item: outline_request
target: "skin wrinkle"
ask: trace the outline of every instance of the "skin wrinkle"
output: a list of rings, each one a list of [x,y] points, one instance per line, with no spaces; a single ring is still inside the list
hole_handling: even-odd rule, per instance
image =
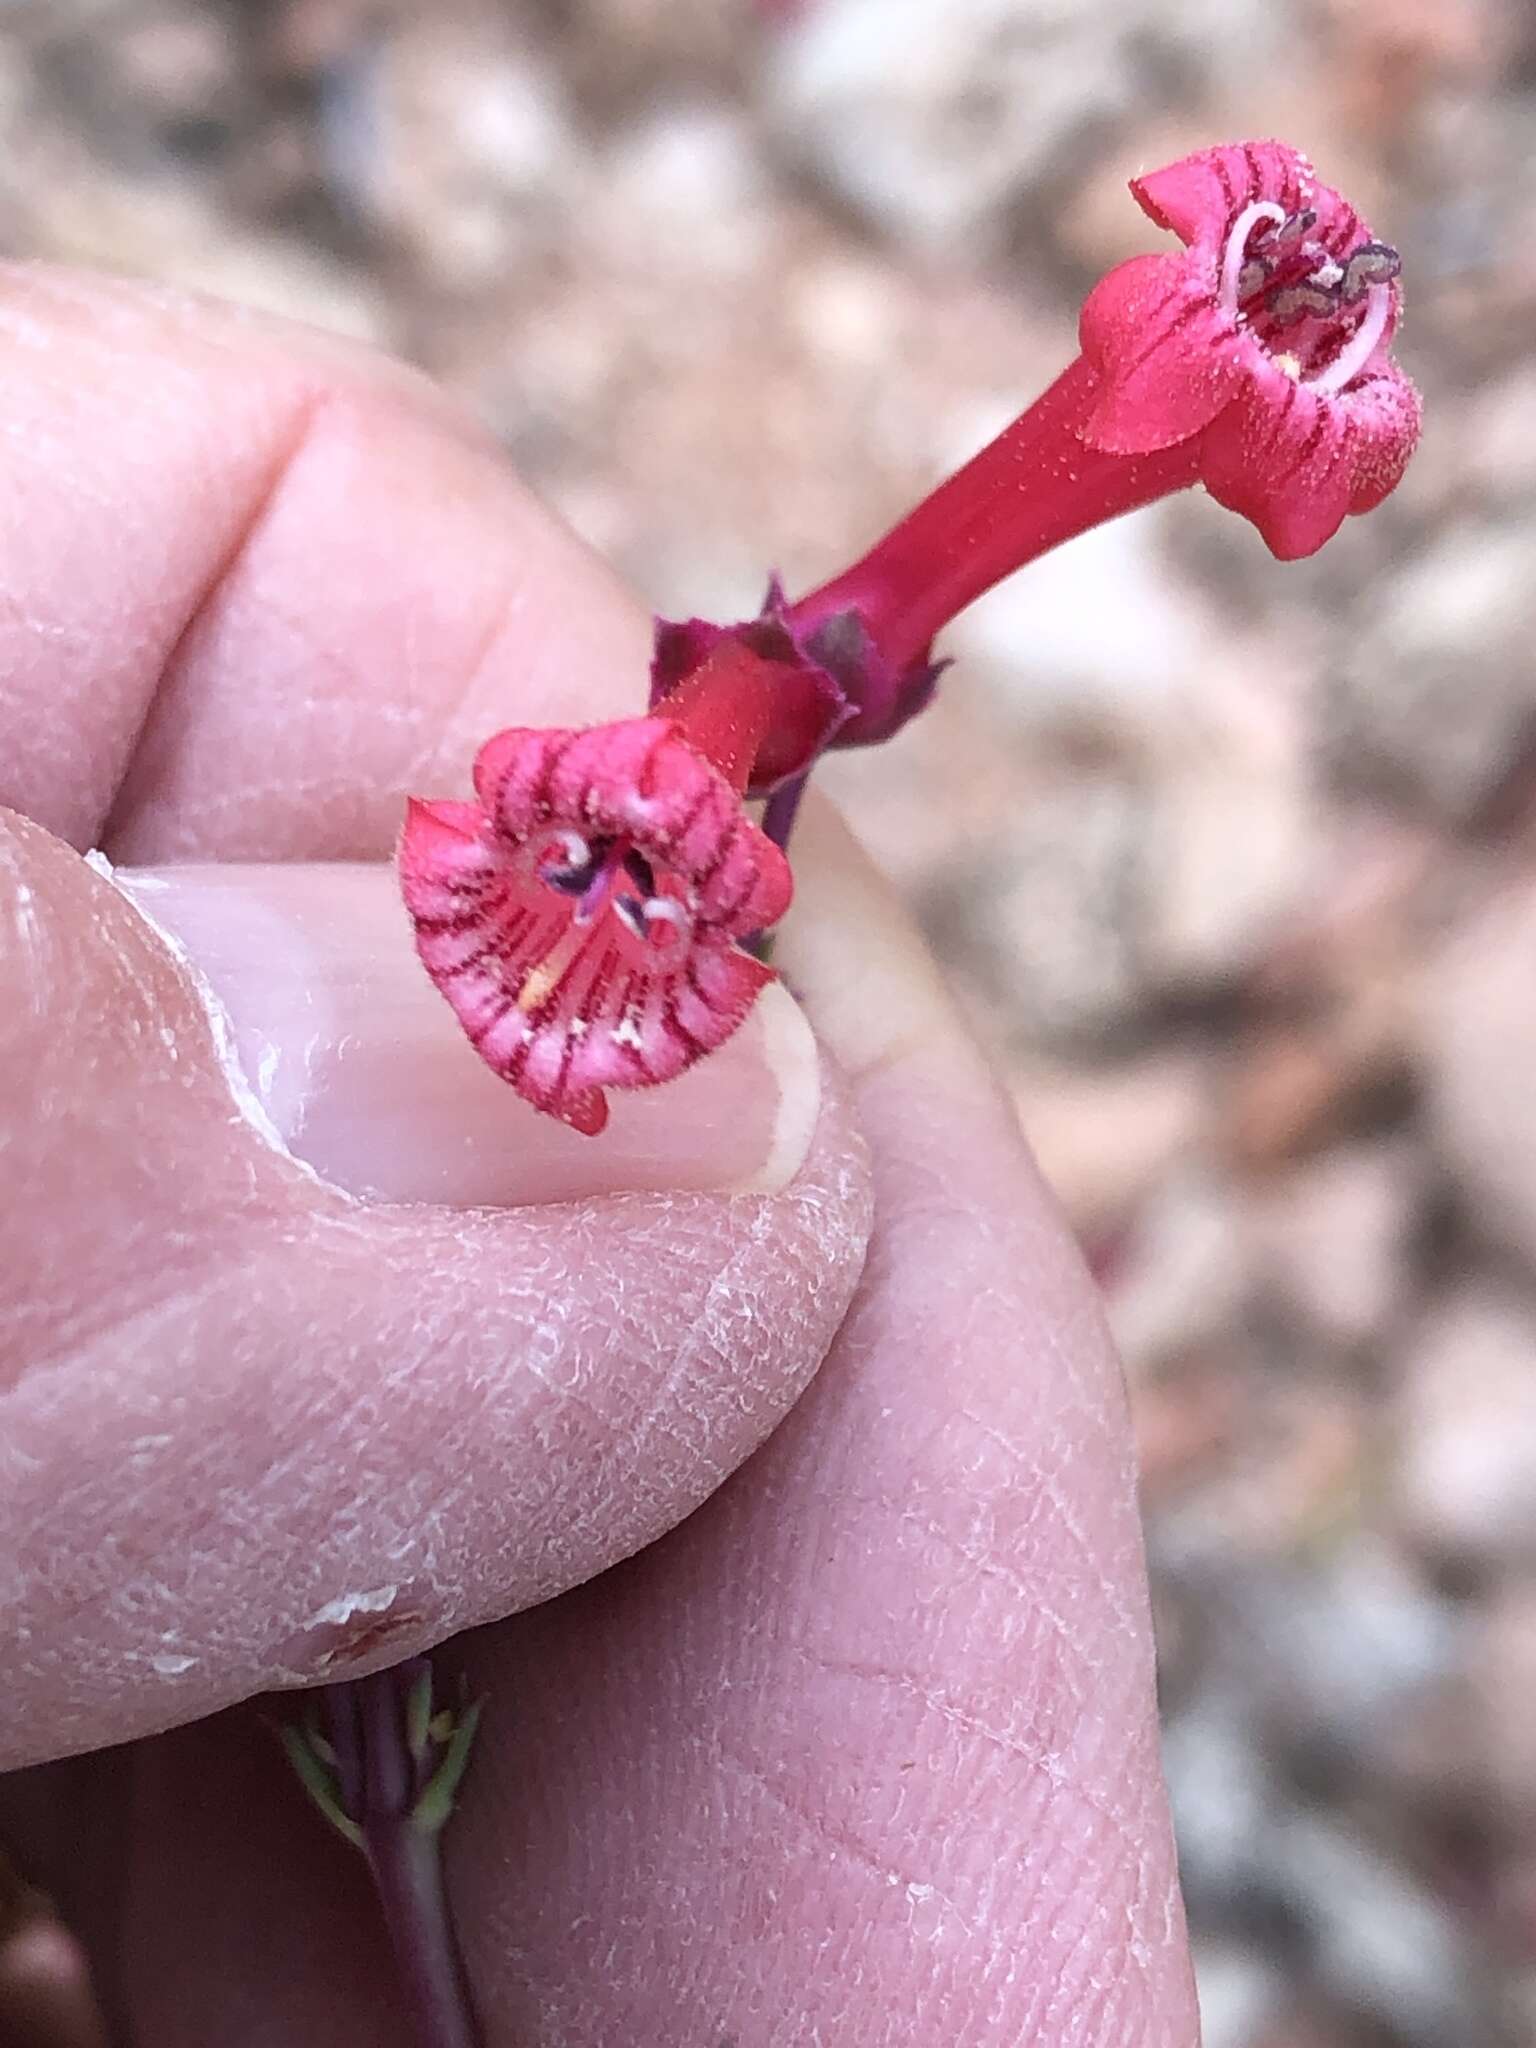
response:
[[[1082,2040],[1125,2040],[1119,2017],[1125,1965],[1131,1960],[1129,1943],[1111,1936],[1102,1940],[1102,1952],[1114,1958],[1117,1965],[1107,1991],[1100,1976],[1090,1968],[1085,1974],[1088,1985],[1102,1994],[1084,2011],[1080,1990],[1069,1969],[1093,1940],[1101,1939],[1109,1909],[1105,1902],[1093,1901],[1084,1914],[1069,1947],[1061,1957],[1054,1979],[1042,1976],[1036,1995],[1024,2016],[1025,2038],[1047,2038],[1041,2031],[1061,2014],[1068,2030],[1060,2038],[1068,2042],[1076,2032]],[[1063,2000],[1070,1998],[1072,2005],[1062,2014]]]
[[[117,816],[134,763],[146,747],[153,746],[155,731],[177,715],[177,676],[184,668],[185,649],[202,621],[216,607],[220,594],[238,574],[243,560],[275,510],[291,476],[312,440],[318,435],[328,406],[334,401],[326,389],[300,389],[293,398],[291,413],[277,432],[265,472],[257,478],[185,616],[155,664],[153,687],[141,706],[137,726],[128,738],[119,781],[112,790],[92,843],[111,844],[116,837]]]
[[[735,1337],[751,1319],[750,1295],[739,1286],[742,1275],[762,1253],[766,1234],[761,1218],[751,1227],[748,1238],[725,1262],[711,1280],[695,1322],[691,1324],[667,1374],[653,1392],[633,1432],[629,1445],[638,1468],[642,1469],[657,1436],[674,1431],[690,1417],[687,1406],[676,1401],[676,1394],[691,1381],[702,1381],[711,1365],[727,1363],[735,1348],[731,1330],[732,1316],[720,1312],[722,1304],[735,1304]]]
[[[900,1524],[917,1528],[967,1564],[978,1576],[996,1580],[1029,1604],[1029,1610],[1059,1642],[1075,1646],[1068,1622],[1040,1599],[1040,1586],[1030,1584],[1021,1573],[1000,1558],[989,1558],[982,1549],[962,1541],[936,1521],[906,1510],[897,1518]]]
[[[1096,1804],[1103,1806],[1106,1820],[1112,1825],[1118,1824],[1119,1816],[1113,1804],[1100,1801]],[[996,1738],[997,1730],[987,1729],[988,1737]],[[1107,2035],[1106,2038],[1114,2038]],[[1138,1856],[1138,1864],[1140,1859]]]
[[[228,424],[236,489],[215,489],[198,437],[213,431],[196,407],[186,414],[166,402],[167,374],[161,370],[142,380],[128,424],[147,442],[158,419],[164,429],[158,469],[138,442],[123,446],[109,480],[58,455],[72,486],[68,525],[56,538],[69,560],[91,562],[93,539],[100,542],[94,573],[38,611],[36,624],[7,649],[7,687],[38,697],[37,717],[16,717],[8,737],[12,749],[0,798],[18,803],[83,847],[96,841],[170,647],[183,629],[189,605],[220,551],[231,505],[238,520],[241,435],[260,431],[246,415],[260,407],[248,399]],[[50,534],[46,491],[34,487],[35,471],[59,433],[47,406],[28,405],[24,388],[17,410],[33,441],[14,463],[17,530],[10,536],[8,576],[24,577]],[[142,595],[128,581],[110,582],[100,572],[105,561],[128,554],[121,539],[124,469],[133,475],[134,517],[143,522],[165,517],[187,536],[173,575],[161,565]],[[65,418],[99,407],[100,365],[92,361],[83,382],[72,384],[62,364],[56,371]],[[97,621],[80,615],[86,602],[98,603],[109,615]],[[64,677],[56,692],[41,686],[41,674]],[[97,686],[85,702],[84,679],[95,677]],[[34,519],[32,501],[41,496],[46,511]],[[55,764],[66,754],[73,758],[63,775]]]
[[[1104,1569],[1102,1558],[1103,1543],[1096,1543],[1082,1523],[1069,1496],[1062,1490],[1053,1465],[1045,1464],[1040,1471],[1042,1501],[1051,1507],[1057,1528],[1065,1531],[1073,1543],[1073,1564],[1090,1575],[1091,1583],[1124,1633],[1116,1636],[1119,1656],[1126,1655],[1125,1644],[1135,1645],[1140,1641],[1139,1617],[1133,1614],[1123,1581]],[[1145,1679],[1151,1676],[1152,1660],[1149,1653],[1138,1676]]]
[[[925,1882],[887,1865],[873,1850],[831,1825],[825,1813],[801,1805],[786,1790],[716,1737],[708,1746],[712,1766],[722,1762],[779,1810],[794,1820],[812,1839],[869,1872],[883,1885],[904,1890],[912,1884]],[[927,1891],[943,1903],[969,1938],[982,1937],[990,1966],[1005,1954],[1012,1960],[1014,1942],[1004,1934],[968,1918],[954,1899],[937,1886],[927,1885]],[[967,1732],[979,1733],[1017,1756],[1026,1754],[994,1731],[984,1728],[924,1694],[925,1703],[967,1728]],[[1133,1921],[1127,1910],[1125,1960],[1133,1966],[1144,1963],[1144,1956],[1133,1956],[1131,1944]],[[1094,1810],[1123,1836],[1123,1825],[1118,1816],[1097,1805]],[[1089,1920],[1068,1955],[1074,1956],[1095,1924]],[[1053,1791],[1060,1792],[1064,1784],[1060,1774],[1048,1775]],[[1145,1864],[1139,1844],[1132,1843],[1139,1869]],[[886,1679],[894,1674],[870,1673],[865,1675]],[[972,1911],[986,1911],[983,1901]]]
[[[201,778],[193,788],[173,786],[168,796],[155,793],[179,747],[179,725],[186,723],[180,701],[197,686],[189,679],[204,665],[203,639],[217,642],[221,631],[218,613],[236,587],[248,556],[259,546],[267,529],[281,516],[285,493],[296,487],[305,456],[317,451],[317,443],[304,441],[276,483],[263,518],[249,530],[244,545],[183,635],[184,656],[178,673],[169,673],[159,696],[166,709],[148,723],[125,773],[103,842],[118,857],[136,858],[147,840],[162,858],[189,857],[196,845],[228,838],[238,847],[239,824],[255,800],[308,800],[304,808],[345,818],[355,809],[355,792],[346,780],[338,778],[303,779],[287,772],[265,777],[259,771],[236,789],[221,789],[217,782]],[[267,634],[282,628],[299,649],[284,664],[290,673],[304,673],[312,697],[292,704],[291,717],[310,724],[324,718],[329,703],[358,696],[366,680],[315,638],[308,625],[288,616],[280,605],[265,604]],[[371,837],[366,821],[359,832]]]
[[[779,1811],[793,1819],[814,1842],[823,1844],[835,1855],[858,1865],[886,1886],[906,1892],[915,1884],[923,1884],[926,1891],[952,1913],[968,1937],[976,1931],[952,1898],[941,1889],[888,1864],[845,1830],[833,1828],[825,1813],[799,1804],[784,1788],[727,1745],[717,1732],[710,1738],[693,1736],[695,1742],[704,1742],[711,1768],[723,1764]]]
[[[864,1679],[898,1690],[959,1731],[999,1750],[1045,1780],[1054,1792],[1066,1791],[1068,1795],[1105,1822],[1139,1856],[1139,1845],[1128,1833],[1112,1802],[1074,1783],[1068,1769],[1048,1750],[1038,1751],[944,1697],[905,1672],[824,1657],[797,1645],[798,1649],[824,1674]]]
[[[511,586],[503,588],[488,614],[484,628],[472,644],[465,659],[463,685],[445,708],[436,734],[424,748],[420,760],[411,766],[410,777],[415,786],[427,789],[456,776],[460,743],[456,741],[446,760],[446,738],[466,728],[466,712],[482,693],[488,671],[505,645],[515,644],[515,635],[527,612],[526,594]]]
[[[124,1300],[121,1293],[111,1302],[81,1304],[78,1315],[54,1322],[52,1341],[28,1339],[26,1362],[15,1389],[35,1392],[35,1383],[47,1374],[63,1371],[97,1378],[118,1368],[142,1339],[173,1330],[191,1312],[228,1291],[240,1270],[260,1266],[260,1256],[240,1257],[231,1251],[220,1256],[209,1271],[209,1253],[206,1244],[186,1248],[194,1270],[204,1269],[198,1284],[146,1300]],[[182,1279],[175,1256],[163,1255],[157,1272],[133,1276],[139,1286],[159,1288]]]
[[[216,832],[223,857],[280,858],[300,831],[320,857],[377,857],[396,836],[399,796],[424,774],[462,787],[475,746],[499,724],[557,716],[576,676],[586,676],[632,614],[615,599],[576,607],[555,634],[541,593],[577,544],[540,522],[493,459],[467,450],[448,489],[429,490],[411,454],[421,423],[404,418],[384,441],[332,404],[329,431],[310,444],[268,519],[187,645],[183,730],[137,770],[114,849],[138,860],[183,856]],[[363,512],[361,544],[374,543],[381,587],[313,589],[311,530],[337,526],[368,495],[393,502],[396,514],[386,531],[380,513]],[[260,785],[226,785],[221,730],[281,697],[283,710]],[[442,529],[437,545],[465,554],[456,589],[408,603],[399,593],[420,583],[417,560],[388,560],[413,522],[430,516]],[[377,694],[380,662],[387,664],[395,713],[358,733],[349,713],[349,745],[342,747],[332,706],[362,704]],[[493,550],[474,520],[492,497],[506,535]],[[627,648],[611,672],[641,686],[644,643]],[[304,707],[317,665],[333,670],[326,702]],[[300,605],[304,647],[295,653],[280,621]],[[455,729],[445,730],[439,709],[445,694],[464,704]],[[486,677],[478,692],[463,679],[466,658]],[[337,782],[315,777],[316,761],[331,760]],[[507,623],[488,656],[483,643],[499,618]],[[261,647],[259,672],[245,676],[252,646]],[[317,788],[329,799],[322,808],[304,799]],[[599,691],[586,716],[604,708]]]

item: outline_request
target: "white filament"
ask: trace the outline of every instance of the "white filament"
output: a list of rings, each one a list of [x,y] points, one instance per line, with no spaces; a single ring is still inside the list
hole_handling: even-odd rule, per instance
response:
[[[645,900],[643,907],[643,914],[647,924],[658,921],[670,923],[680,930],[685,930],[689,922],[688,914],[683,906],[671,899],[662,897],[653,897]]]
[[[1236,313],[1238,297],[1238,280],[1246,260],[1247,244],[1254,228],[1264,219],[1283,226],[1288,216],[1277,202],[1259,200],[1252,203],[1239,215],[1230,232],[1225,249],[1219,295],[1222,308],[1230,313]]]
[[[579,833],[570,829],[559,829],[552,836],[559,849],[564,865],[572,870],[585,867],[590,859],[591,851],[588,841]]]
[[[1336,358],[1314,378],[1307,380],[1306,388],[1321,396],[1334,395],[1344,390],[1366,365],[1382,338],[1391,315],[1392,297],[1390,285],[1374,284],[1368,288],[1366,313],[1349,342]]]

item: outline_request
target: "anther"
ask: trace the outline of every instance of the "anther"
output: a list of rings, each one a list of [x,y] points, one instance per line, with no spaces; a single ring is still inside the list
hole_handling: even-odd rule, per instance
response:
[[[1275,327],[1284,328],[1309,315],[1321,319],[1337,312],[1339,301],[1339,288],[1314,277],[1275,289],[1265,303]]]
[[[1401,273],[1401,259],[1399,253],[1389,245],[1371,242],[1362,245],[1349,256],[1342,273],[1342,296],[1347,301],[1354,301],[1371,286],[1388,284]]]
[[[598,840],[594,844],[574,830],[563,829],[552,835],[551,847],[538,866],[539,879],[560,893],[579,897],[584,893],[604,858],[611,841]]]

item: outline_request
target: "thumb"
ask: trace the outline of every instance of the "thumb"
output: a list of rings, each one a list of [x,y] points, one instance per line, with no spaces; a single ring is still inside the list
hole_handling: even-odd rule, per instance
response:
[[[394,872],[379,863],[295,863],[119,870],[112,879],[181,957],[206,1004],[233,1091],[260,1130],[338,1187],[368,1198],[461,1205],[542,1202],[629,1191],[779,1192],[793,1178],[811,1145],[821,1094],[819,1060],[809,1024],[781,984],[770,984],[726,1046],[660,1091],[616,1092],[610,1122],[599,1142],[533,1110],[480,1060],[415,957]]]
[[[122,1739],[269,1689],[369,1669],[587,1578],[684,1517],[765,1437],[812,1373],[852,1294],[867,1230],[867,1180],[846,1113],[790,998],[773,989],[729,1047],[676,1085],[617,1103],[610,1133],[592,1142],[536,1116],[480,1067],[412,956],[391,873],[381,866],[192,868],[107,877],[38,827],[0,811],[0,1089],[9,1189],[0,1229],[0,1627],[19,1648],[0,1705],[0,1766]]]

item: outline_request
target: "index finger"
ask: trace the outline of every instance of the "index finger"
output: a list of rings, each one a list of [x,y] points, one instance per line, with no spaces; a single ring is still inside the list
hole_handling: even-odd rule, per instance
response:
[[[32,265],[0,267],[0,377],[6,391],[7,476],[0,517],[0,799],[81,847],[99,844],[121,861],[381,858],[391,849],[407,790],[447,793],[463,784],[474,747],[497,725],[595,718],[640,705],[646,665],[644,618],[618,585],[518,482],[490,437],[425,379],[363,349],[172,293]]]

